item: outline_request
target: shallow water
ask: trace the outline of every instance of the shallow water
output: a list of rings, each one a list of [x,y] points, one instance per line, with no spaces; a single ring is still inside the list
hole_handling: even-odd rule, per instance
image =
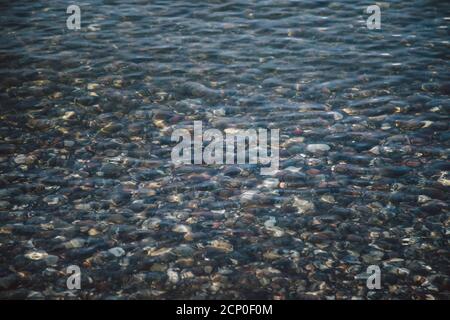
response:
[[[0,4],[0,117],[0,298],[180,298],[345,299],[358,298],[449,299],[449,292],[449,111],[450,101],[449,36],[450,4],[443,1],[393,1],[381,5],[381,30],[366,29],[366,1],[209,1],[201,4],[190,1],[102,1],[80,1],[82,30],[74,31],[66,29],[66,1],[18,1]],[[274,177],[261,177],[258,166],[174,166],[171,162],[171,133],[175,128],[190,127],[195,119],[208,128],[280,128],[280,172]],[[379,265],[382,275],[381,290],[367,290],[365,279],[359,279],[369,265]],[[81,290],[68,290],[66,268],[72,264],[81,267]],[[328,144],[330,151],[312,152],[306,147],[311,144]]]

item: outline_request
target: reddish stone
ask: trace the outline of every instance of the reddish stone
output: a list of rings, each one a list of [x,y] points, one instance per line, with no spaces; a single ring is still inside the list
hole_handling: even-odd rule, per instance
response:
[[[312,175],[316,175],[321,173],[321,171],[317,169],[310,169],[306,171],[307,174]]]

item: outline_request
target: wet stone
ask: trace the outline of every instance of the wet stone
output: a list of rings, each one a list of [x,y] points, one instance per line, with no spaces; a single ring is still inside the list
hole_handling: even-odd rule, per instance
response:
[[[329,145],[325,144],[309,144],[306,149],[310,152],[313,153],[321,153],[329,151],[331,149]]]
[[[44,259],[48,257],[48,254],[44,251],[32,251],[25,254],[25,257],[31,260],[40,260]]]
[[[107,251],[116,257],[122,257],[126,253],[124,249],[120,247],[114,247],[116,248],[112,248]]]
[[[19,155],[14,158],[14,162],[17,164],[25,164],[29,165],[33,164],[36,160],[36,157],[32,155],[26,155],[23,154]]]
[[[103,176],[107,178],[115,178],[119,177],[122,173],[122,168],[119,166],[111,163],[107,163],[102,166],[97,174],[101,176]]]
[[[123,192],[117,192],[112,195],[111,200],[114,205],[117,206],[123,205],[129,202],[131,198],[131,194]]]
[[[0,144],[0,155],[5,155],[10,154],[15,152],[16,148],[17,147],[13,144]]]
[[[211,245],[211,247],[225,252],[229,252],[233,251],[233,247],[229,242],[221,240],[213,240],[210,245]]]
[[[0,277],[0,287],[2,290],[6,290],[11,289],[15,287],[18,282],[19,284],[20,279],[18,275],[14,274],[10,274],[10,275],[2,277]]]

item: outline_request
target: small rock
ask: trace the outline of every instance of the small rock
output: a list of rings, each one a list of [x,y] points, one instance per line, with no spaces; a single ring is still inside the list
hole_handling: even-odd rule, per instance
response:
[[[32,251],[25,254],[25,257],[32,260],[40,260],[44,259],[49,255],[44,251]]]
[[[40,292],[35,291],[31,291],[27,296],[27,299],[34,300],[38,300],[45,299],[45,296]]]
[[[178,233],[189,233],[191,232],[191,228],[185,225],[184,225],[178,224],[180,225],[177,225],[171,230]]]
[[[437,181],[444,186],[450,186],[450,178],[449,180],[446,176],[446,174],[442,174],[440,178]]]
[[[311,152],[312,153],[320,153],[329,151],[332,148],[326,144],[309,144],[307,147],[307,151]]]
[[[109,123],[100,129],[100,132],[104,134],[108,134],[115,133],[123,129],[123,125],[119,123],[115,123],[111,122]]]
[[[294,197],[293,206],[298,209],[298,213],[302,214],[314,210],[314,205],[313,203],[306,200],[300,199],[296,197]]]
[[[64,142],[64,146],[67,147],[73,147],[75,144],[75,142],[71,140],[65,140]]]
[[[363,261],[367,264],[376,264],[380,261],[381,261],[384,255],[384,252],[380,251],[372,251],[368,254],[362,255],[361,257]]]
[[[280,237],[284,236],[285,232],[281,228],[277,227],[266,227],[266,229],[272,233],[272,236],[277,238]]]
[[[111,199],[112,203],[116,206],[123,205],[127,203],[128,203],[131,198],[131,194],[123,192],[117,192],[113,194]]]
[[[264,226],[267,228],[270,228],[275,226],[276,222],[276,218],[272,216],[270,216],[269,219],[264,222]]]
[[[13,144],[6,144],[2,143],[1,145],[0,143],[0,154],[3,155],[14,153],[15,149],[16,151],[16,146]]]
[[[115,247],[108,250],[108,252],[112,254],[116,257],[120,257],[124,255],[125,255],[125,250],[120,247]]]
[[[99,84],[95,83],[90,83],[87,85],[87,89],[90,90],[94,90],[98,88],[99,86]]]
[[[433,199],[431,199],[431,198],[425,195],[419,195],[418,198],[418,203],[421,203],[422,204],[427,202]]]
[[[68,249],[79,248],[84,246],[85,242],[85,240],[81,238],[75,238],[65,243],[64,244],[65,248]]]
[[[162,248],[158,249],[154,248],[152,248],[148,251],[148,255],[153,256],[159,256],[167,254],[171,252],[172,250],[172,248]]]
[[[88,232],[89,236],[95,236],[99,234],[100,234],[100,232],[94,228],[90,228]]]
[[[53,255],[47,255],[49,256],[45,257],[45,261],[48,266],[56,266],[59,259],[57,256]]]
[[[9,209],[11,207],[11,203],[7,201],[2,201],[4,200],[0,201],[0,209],[2,210]]]
[[[120,176],[122,172],[122,168],[119,166],[111,163],[107,163],[102,166],[99,173],[100,176],[103,176],[107,178],[116,178]]]
[[[326,203],[333,204],[335,203],[335,198],[331,195],[324,195],[320,198],[321,200],[322,201]]]
[[[62,116],[63,120],[70,120],[75,118],[76,117],[76,113],[73,111],[69,111],[67,112]]]
[[[75,205],[75,209],[78,210],[83,210],[87,211],[91,210],[91,205],[88,203],[79,203]]]
[[[278,179],[274,178],[268,178],[263,181],[263,186],[269,189],[273,189],[278,187],[279,181]]]
[[[214,240],[211,242],[211,246],[217,249],[221,250],[225,252],[231,252],[233,251],[233,247],[229,242],[222,240]]]
[[[181,203],[183,198],[181,194],[172,194],[167,197],[167,201],[170,203]]]
[[[368,151],[373,154],[378,155],[380,154],[380,147],[378,146],[376,146],[372,148]]]
[[[167,273],[169,282],[174,283],[174,284],[178,282],[179,280],[179,276],[177,272],[170,268],[170,269],[167,270]]]
[[[61,198],[62,197],[58,196],[51,195],[46,197],[42,200],[45,202],[49,205],[56,205],[60,203],[61,199]]]
[[[29,165],[33,164],[36,159],[34,156],[29,156],[22,154],[20,154],[14,158],[14,162],[17,164],[25,164]]]
[[[13,287],[19,282],[20,278],[15,274],[10,274],[10,275],[3,277],[0,278],[0,289],[5,290],[9,289]]]

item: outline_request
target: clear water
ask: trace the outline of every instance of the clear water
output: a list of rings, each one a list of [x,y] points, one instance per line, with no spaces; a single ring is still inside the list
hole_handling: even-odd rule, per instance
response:
[[[393,1],[381,4],[381,30],[367,30],[366,1],[110,1],[81,1],[81,31],[66,29],[66,1],[1,1],[0,42],[0,297],[5,298],[233,298],[302,299],[399,298],[410,299],[449,298],[449,96],[450,92],[449,45],[450,4],[443,1]],[[192,126],[194,119],[211,128],[277,128],[281,129],[280,172],[270,180],[260,175],[257,166],[172,166],[170,133],[176,128]],[[354,279],[370,265],[381,266],[382,289],[370,292],[364,280]],[[72,264],[81,267],[82,289],[68,292],[66,268]],[[308,144],[328,144],[330,151],[314,155],[306,150]]]

